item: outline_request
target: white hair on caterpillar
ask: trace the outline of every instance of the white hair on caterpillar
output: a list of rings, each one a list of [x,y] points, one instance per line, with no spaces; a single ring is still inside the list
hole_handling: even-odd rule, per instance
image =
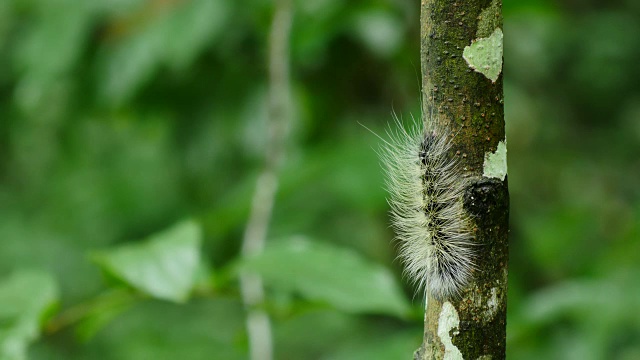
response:
[[[463,175],[458,162],[451,152],[450,132],[438,126],[432,121],[425,127],[414,121],[407,130],[394,113],[395,126],[386,131],[390,140],[384,140],[379,153],[386,171],[386,186],[389,196],[392,223],[399,246],[399,256],[404,264],[404,273],[412,282],[435,298],[441,300],[457,296],[469,280],[474,269],[474,238],[470,228],[470,219],[463,207],[463,197],[468,181]]]

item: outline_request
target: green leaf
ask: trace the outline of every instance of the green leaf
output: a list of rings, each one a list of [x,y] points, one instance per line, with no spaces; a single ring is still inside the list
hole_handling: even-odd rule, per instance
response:
[[[501,28],[496,28],[490,37],[474,40],[470,46],[466,46],[463,52],[463,57],[466,61],[469,67],[482,74],[494,83],[496,82],[502,70],[503,42],[503,34]]]
[[[193,60],[210,42],[224,27],[229,16],[229,3],[222,1],[200,0],[193,0],[184,5],[184,7],[174,14],[167,25],[170,35],[165,38],[163,47],[166,61],[175,68],[181,69],[185,69]]]
[[[214,38],[222,33],[228,17],[229,7],[226,1],[194,0],[185,2],[180,1],[168,4],[159,10],[149,12],[149,18],[143,21],[137,20],[129,33],[116,42],[106,44],[101,55],[101,63],[98,69],[100,80],[100,94],[108,104],[121,105],[135,95],[141,86],[150,80],[162,65],[168,65],[183,70],[212,42]]]
[[[244,337],[244,311],[241,303],[236,299],[219,297],[212,299],[195,299],[187,304],[180,305],[164,302],[149,301],[140,303],[125,316],[120,316],[107,326],[96,338],[109,350],[110,359],[142,359],[165,360],[185,359],[194,360],[236,360],[247,359],[246,348],[241,341]]]
[[[139,298],[128,289],[116,289],[106,293],[96,299],[90,310],[77,326],[76,333],[81,340],[88,341],[113,320],[136,304]]]
[[[157,298],[178,302],[185,301],[194,285],[200,258],[201,231],[198,225],[192,221],[184,221],[161,233],[154,235],[143,243],[121,246],[111,250],[96,254],[93,258],[105,271],[140,291]]]
[[[243,260],[239,268],[244,271],[260,273],[268,284],[296,292],[309,299],[328,303],[341,310],[358,313],[380,313],[403,317],[407,315],[409,306],[400,288],[389,271],[381,266],[367,261],[354,251],[337,247],[324,243],[313,242],[297,236],[290,240],[276,243],[266,248],[261,255]]]
[[[404,332],[395,335],[391,334],[385,334],[387,336],[376,339],[369,337],[357,345],[348,346],[327,358],[331,360],[361,360],[359,359],[368,360],[405,359],[410,358],[411,354],[419,347],[422,339],[422,333],[419,331]]]
[[[77,65],[87,40],[90,36],[94,13],[89,2],[69,0],[60,0],[56,1],[43,1],[33,4],[33,8],[26,11],[28,18],[32,17],[29,26],[24,26],[15,41],[15,51],[8,51],[13,57],[20,74],[14,91],[16,104],[24,111],[38,118],[43,118],[43,114],[50,116],[60,111],[63,104],[67,101],[68,81],[73,68]]]
[[[41,320],[52,306],[58,301],[58,288],[52,276],[45,272],[24,270],[14,273],[0,282],[0,359],[7,360],[15,360],[26,359],[27,346],[39,337]]]

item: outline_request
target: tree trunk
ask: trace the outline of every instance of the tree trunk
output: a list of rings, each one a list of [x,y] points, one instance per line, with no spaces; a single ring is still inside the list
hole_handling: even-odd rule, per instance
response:
[[[476,269],[472,280],[459,297],[441,302],[431,297],[427,299],[423,345],[414,353],[414,359],[505,359],[508,240],[508,222],[509,200],[506,173],[506,144],[503,104],[502,51],[502,2],[498,0],[421,0],[421,57],[423,100],[423,121],[436,121],[454,134],[452,156],[456,156],[466,175],[472,179],[464,198],[465,210],[471,215],[476,244]]]

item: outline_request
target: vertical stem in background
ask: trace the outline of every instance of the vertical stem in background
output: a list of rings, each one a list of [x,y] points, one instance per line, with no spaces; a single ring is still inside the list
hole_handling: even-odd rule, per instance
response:
[[[502,0],[421,0],[421,57],[424,121],[435,121],[449,129],[454,136],[451,156],[457,157],[467,176],[472,180],[464,196],[465,210],[471,214],[476,243],[476,269],[472,280],[458,298],[441,301],[429,297],[427,301],[423,345],[414,355],[414,359],[505,359],[508,244],[507,240],[509,203],[506,173],[506,142],[504,125],[502,63]],[[478,64],[486,54],[466,53],[466,47],[473,52],[491,50],[495,61]],[[483,72],[492,67],[497,71],[488,75]],[[471,43],[477,43],[474,50]]]
[[[275,9],[269,40],[269,81],[268,138],[264,168],[258,178],[249,217],[243,238],[242,249],[242,257],[254,256],[263,251],[274,202],[278,186],[278,171],[283,160],[287,133],[291,121],[290,104],[289,71],[289,39],[292,17],[291,0],[276,0]],[[242,297],[247,310],[246,322],[249,344],[250,360],[271,360],[273,356],[273,349],[270,320],[265,310],[261,307],[264,301],[264,291],[261,276],[253,273],[242,273],[240,279]]]

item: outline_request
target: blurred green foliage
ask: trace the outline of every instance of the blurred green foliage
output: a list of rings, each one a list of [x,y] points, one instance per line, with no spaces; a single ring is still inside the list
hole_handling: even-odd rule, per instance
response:
[[[411,0],[296,1],[291,43],[291,66],[295,118],[268,238],[270,244],[263,258],[241,263],[237,254],[265,145],[267,88],[266,57],[273,3],[267,0],[0,0],[0,359],[246,359],[247,342],[237,280],[239,266],[262,272],[267,286],[267,308],[273,319],[276,359],[408,359],[422,339],[421,299],[403,282],[391,239],[381,171],[374,151],[379,141],[357,123],[383,133],[392,109],[406,117],[419,112],[419,4]],[[634,0],[504,1],[505,108],[508,137],[511,204],[508,353],[514,359],[640,359],[640,122],[640,5]]]

